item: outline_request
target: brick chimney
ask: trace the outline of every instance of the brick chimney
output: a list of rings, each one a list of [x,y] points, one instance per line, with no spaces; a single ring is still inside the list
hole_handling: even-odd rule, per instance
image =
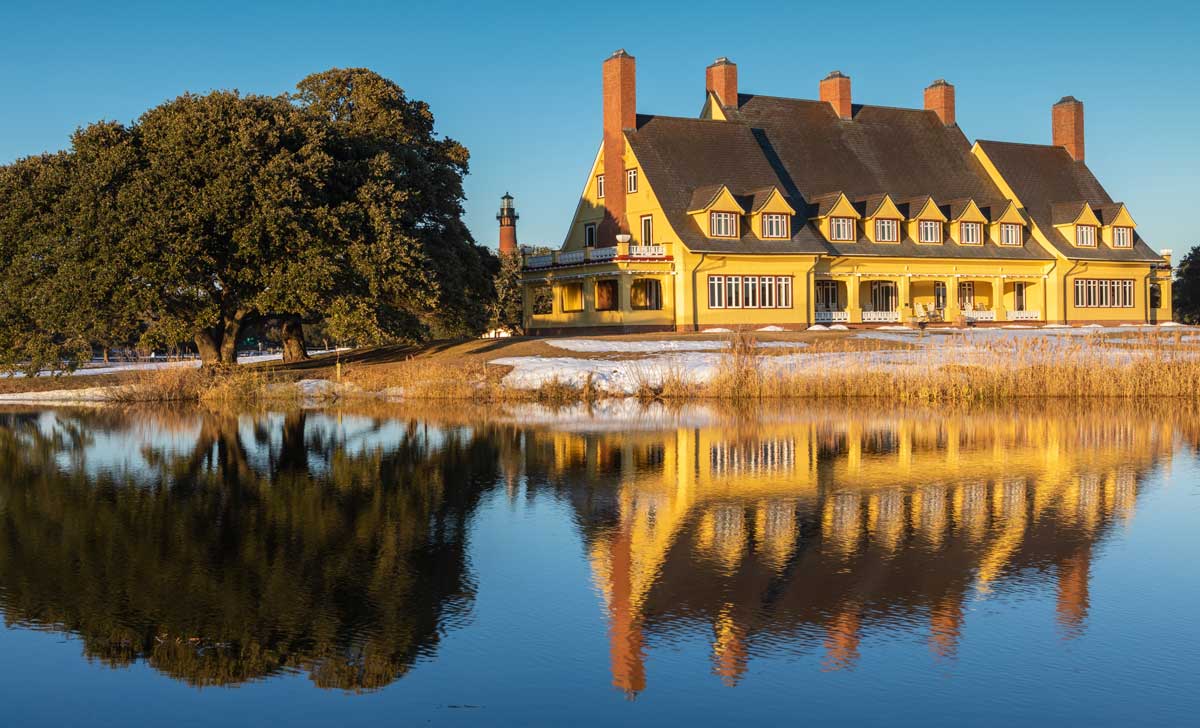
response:
[[[501,206],[497,216],[499,223],[499,241],[498,248],[501,256],[512,255],[518,251],[516,229],[516,221],[519,216],[513,204],[513,197],[507,193],[501,199]]]
[[[1072,96],[1065,96],[1052,107],[1053,145],[1064,147],[1073,159],[1077,161],[1084,161],[1084,112],[1083,103]]]
[[[937,114],[944,125],[949,126],[955,125],[956,121],[955,110],[955,87],[943,79],[937,79],[924,90],[924,108]]]
[[[706,70],[706,91],[715,94],[723,106],[737,107],[738,92],[737,65],[725,57],[719,57]]]
[[[605,185],[604,202],[607,214],[600,225],[597,244],[601,246],[611,246],[616,244],[616,235],[630,232],[626,216],[626,186],[624,157],[625,143],[624,130],[636,128],[636,66],[634,57],[622,49],[615,52],[603,62],[602,73],[603,101],[603,146]]]
[[[830,103],[839,117],[847,120],[852,117],[851,96],[851,83],[850,78],[839,71],[833,71],[820,82],[820,100]]]

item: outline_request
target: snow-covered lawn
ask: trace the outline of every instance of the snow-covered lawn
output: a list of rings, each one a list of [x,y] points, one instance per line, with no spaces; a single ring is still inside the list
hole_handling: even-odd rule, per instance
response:
[[[636,340],[632,341],[597,339],[548,339],[544,342],[549,346],[579,353],[656,353],[698,351],[717,351],[726,350],[731,346],[731,342],[722,340]],[[757,347],[768,348],[798,349],[809,346],[806,342],[783,341],[757,342]]]
[[[141,361],[104,364],[99,362],[88,363],[72,372],[72,376],[93,376],[132,371],[150,371],[169,368],[186,367],[200,367],[200,359],[188,359],[170,360],[162,359]],[[267,354],[239,354],[238,364],[250,364],[282,360],[282,353],[269,353]],[[309,350],[309,356],[330,353],[337,350]],[[19,378],[26,375],[19,373],[0,373],[0,378],[12,377]],[[54,372],[40,371],[37,376],[52,376]],[[339,351],[348,351],[350,347],[342,347]]]

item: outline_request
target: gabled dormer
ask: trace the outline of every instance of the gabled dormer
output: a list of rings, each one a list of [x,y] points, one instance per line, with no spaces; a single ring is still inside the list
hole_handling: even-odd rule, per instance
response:
[[[1054,203],[1051,208],[1052,224],[1071,244],[1078,248],[1093,249],[1098,246],[1101,223],[1092,207],[1086,201]]]
[[[889,194],[870,195],[858,201],[857,206],[861,209],[865,237],[873,243],[882,244],[898,244],[902,238],[903,232],[904,215]]]
[[[1101,236],[1103,243],[1115,249],[1132,249],[1134,244],[1134,232],[1136,224],[1124,204],[1119,202],[1096,206],[1094,210],[1101,224]]]
[[[858,238],[858,221],[862,219],[859,212],[842,191],[813,197],[812,202],[813,208],[810,212],[810,218],[818,227],[825,239],[831,242],[855,242]]]
[[[707,237],[722,239],[741,238],[741,217],[746,214],[746,209],[724,184],[701,187],[694,191],[688,213]]]
[[[971,246],[979,246],[984,243],[986,226],[988,220],[977,203],[972,199],[959,199],[948,202],[940,207],[947,220],[950,239],[960,245]]]
[[[948,220],[946,216],[933,198],[929,196],[922,196],[906,201],[908,237],[920,244],[940,244],[944,241],[945,225]]]
[[[1007,247],[1018,247],[1024,244],[1029,223],[1014,201],[1010,200],[1005,201],[989,205],[986,212],[988,218],[989,238],[994,244]]]
[[[750,220],[750,227],[753,234],[764,240],[778,239],[790,239],[792,235],[792,222],[796,211],[775,185],[764,189],[757,190],[749,196]]]

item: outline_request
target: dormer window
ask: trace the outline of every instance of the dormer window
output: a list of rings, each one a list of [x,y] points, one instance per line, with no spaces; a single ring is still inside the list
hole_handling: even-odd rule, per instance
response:
[[[899,221],[892,219],[877,219],[875,222],[876,241],[883,243],[899,243]]]
[[[830,239],[833,241],[841,241],[846,242],[855,240],[855,222],[853,218],[845,217],[832,217],[830,220]]]
[[[1096,227],[1091,225],[1076,225],[1076,245],[1079,247],[1096,247]]]
[[[960,243],[968,245],[977,245],[982,244],[982,224],[974,222],[965,222],[960,224]]]
[[[1119,226],[1113,229],[1113,246],[1117,248],[1132,248],[1133,244],[1133,229],[1129,227]]]
[[[638,190],[638,169],[628,169],[626,173],[627,177],[627,193],[636,193]]]
[[[603,174],[601,174],[596,176],[596,196],[601,199],[605,197],[605,179]]]
[[[765,239],[785,239],[790,238],[790,216],[786,214],[776,213],[762,214],[762,237]]]
[[[941,223],[935,220],[921,220],[919,223],[919,242],[924,243],[942,243],[943,227]]]
[[[738,237],[738,231],[739,223],[737,214],[728,212],[710,212],[710,237],[715,237],[734,238]]]
[[[1002,223],[1000,227],[1000,241],[1002,245],[1009,246],[1019,246],[1023,244],[1022,226],[1014,223]]]

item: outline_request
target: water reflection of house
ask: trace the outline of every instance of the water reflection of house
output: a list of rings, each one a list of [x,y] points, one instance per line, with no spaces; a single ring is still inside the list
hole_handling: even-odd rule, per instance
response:
[[[857,663],[863,638],[873,629],[925,621],[931,652],[939,659],[955,655],[968,599],[1004,586],[1006,577],[1020,572],[1052,574],[1057,586],[1057,619],[1068,636],[1084,628],[1088,606],[1088,571],[1093,544],[1112,522],[1132,516],[1139,473],[1171,449],[1172,429],[1138,422],[1042,417],[875,417],[816,417],[736,434],[720,428],[682,428],[663,432],[602,434],[533,433],[527,441],[527,468],[559,474],[580,513],[595,581],[605,600],[610,624],[612,672],[615,686],[633,695],[646,687],[646,635],[680,620],[711,624],[713,670],[725,684],[737,683],[757,649],[821,652],[825,669],[845,669]]]

